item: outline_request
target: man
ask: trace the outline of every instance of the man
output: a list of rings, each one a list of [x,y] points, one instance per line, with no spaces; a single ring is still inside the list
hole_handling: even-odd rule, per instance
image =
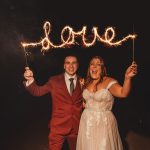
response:
[[[75,150],[76,148],[76,142],[78,130],[79,122],[82,111],[82,94],[81,87],[79,82],[79,78],[76,73],[77,70],[79,65],[78,64],[77,58],[74,56],[67,56],[64,61],[64,68],[65,72],[64,73],[50,78],[47,83],[42,86],[38,86],[35,82],[34,80],[33,73],[27,66],[25,71],[24,76],[27,81],[26,82],[26,88],[32,95],[37,96],[41,96],[45,94],[50,93],[52,98],[52,115],[50,123],[49,145],[49,150],[61,150],[65,139],[67,139],[70,149],[71,150]]]

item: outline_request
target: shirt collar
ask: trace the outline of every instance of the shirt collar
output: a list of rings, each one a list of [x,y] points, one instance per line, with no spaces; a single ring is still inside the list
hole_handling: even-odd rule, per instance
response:
[[[65,71],[65,78],[69,80],[71,78],[75,78],[73,79],[77,80],[77,75],[76,74],[72,76],[71,76],[67,73]]]

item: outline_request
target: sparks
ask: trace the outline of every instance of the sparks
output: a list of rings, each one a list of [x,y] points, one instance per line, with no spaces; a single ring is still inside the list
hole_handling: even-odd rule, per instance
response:
[[[106,28],[106,29],[103,36],[100,36],[98,33],[98,29],[97,27],[93,27],[92,30],[93,38],[91,42],[87,42],[88,40],[86,37],[87,27],[85,26],[82,27],[82,30],[78,31],[75,32],[70,26],[66,26],[62,29],[61,36],[61,41],[62,43],[58,45],[52,44],[54,43],[50,40],[49,35],[51,30],[51,26],[50,22],[46,21],[44,24],[43,29],[44,29],[45,37],[40,40],[42,41],[31,43],[27,43],[23,42],[21,43],[24,48],[29,47],[34,47],[39,46],[41,45],[42,47],[41,52],[45,52],[49,50],[49,49],[56,48],[62,48],[73,45],[77,44],[77,42],[75,40],[76,37],[81,37],[83,45],[86,47],[90,47],[94,45],[96,42],[97,41],[105,43],[111,46],[116,46],[121,45],[121,44],[129,39],[133,39],[134,40],[136,36],[135,34],[130,34],[120,40],[116,41],[114,41],[115,35],[115,30],[111,27]],[[68,35],[67,38],[65,37],[64,36],[67,31]]]

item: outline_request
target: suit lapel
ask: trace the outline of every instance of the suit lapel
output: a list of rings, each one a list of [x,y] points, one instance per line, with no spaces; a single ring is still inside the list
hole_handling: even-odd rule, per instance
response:
[[[77,81],[76,86],[73,92],[72,97],[77,94],[78,91],[81,90],[79,79],[78,75],[77,77]]]
[[[62,75],[62,86],[64,89],[64,93],[65,91],[67,98],[68,96],[68,100],[66,101],[72,102],[74,99],[75,95],[77,95],[77,94],[81,89],[79,81],[79,77],[77,75],[77,81],[76,86],[71,96],[67,88],[67,86],[65,81],[65,77],[63,73]]]
[[[66,82],[65,81],[65,77],[63,73],[62,78],[62,82],[63,82],[62,86],[63,86],[65,91],[68,96],[71,96],[67,88]]]

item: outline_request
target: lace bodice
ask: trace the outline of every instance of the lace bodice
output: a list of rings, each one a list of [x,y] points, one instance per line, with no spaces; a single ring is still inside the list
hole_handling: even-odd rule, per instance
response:
[[[102,89],[99,90],[95,92],[91,92],[87,89],[86,88],[83,92],[83,98],[85,99],[86,103],[85,108],[90,109],[96,111],[110,111],[112,108],[114,102],[114,98],[111,93],[110,93],[108,89],[114,84],[118,82],[116,81],[111,81],[106,88]]]

